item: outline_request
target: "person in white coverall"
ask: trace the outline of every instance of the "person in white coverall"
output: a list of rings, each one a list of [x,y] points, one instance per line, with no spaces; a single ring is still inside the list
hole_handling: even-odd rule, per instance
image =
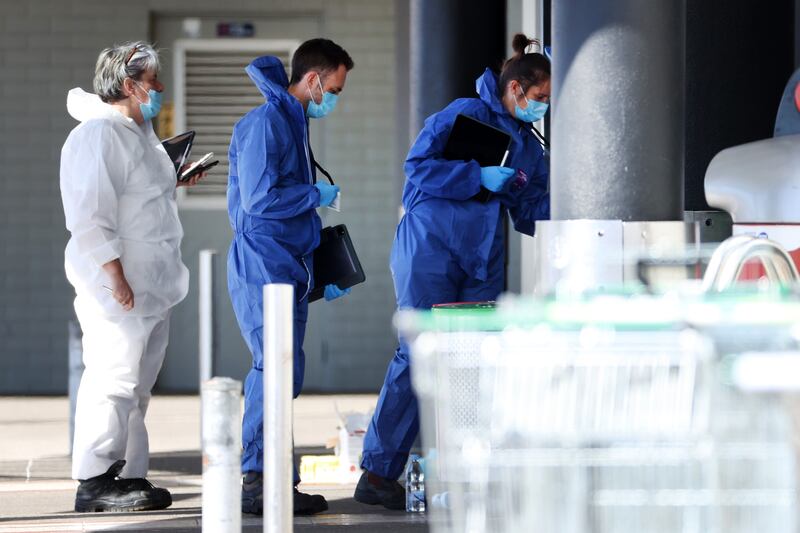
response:
[[[158,53],[149,45],[140,41],[104,49],[97,60],[93,95],[77,88],[68,92],[67,111],[81,123],[71,131],[62,149],[60,184],[67,229],[72,233],[65,251],[65,272],[76,293],[74,306],[83,331],[83,359],[85,367],[78,394],[73,449],[73,478],[80,481],[75,503],[76,511],[117,511],[162,509],[172,504],[168,490],[155,487],[145,479],[149,463],[148,437],[144,420],[151,392],[165,356],[171,308],[187,295],[189,273],[181,259],[180,244],[183,233],[175,200],[178,182],[175,167],[154,132],[151,120],[158,114],[163,86],[157,78],[159,67]],[[195,185],[202,174],[186,184]]]

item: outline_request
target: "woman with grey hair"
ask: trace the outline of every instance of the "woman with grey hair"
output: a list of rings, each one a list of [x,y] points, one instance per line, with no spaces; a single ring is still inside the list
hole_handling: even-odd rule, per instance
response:
[[[185,183],[179,182],[172,162],[154,132],[151,121],[159,112],[163,85],[158,79],[159,56],[148,43],[135,42],[104,49],[98,57],[94,80],[95,95],[77,88],[68,92],[67,111],[81,123],[69,134],[61,153],[60,185],[67,229],[72,233],[65,251],[65,272],[76,293],[74,306],[83,331],[83,359],[85,367],[78,394],[73,449],[73,478],[80,481],[75,502],[76,512],[166,509],[172,503],[170,492],[145,480],[149,464],[148,438],[144,420],[152,389],[166,353],[171,308],[187,296],[189,272],[181,260],[180,243],[183,233],[176,206],[176,185],[196,185],[202,174]]]

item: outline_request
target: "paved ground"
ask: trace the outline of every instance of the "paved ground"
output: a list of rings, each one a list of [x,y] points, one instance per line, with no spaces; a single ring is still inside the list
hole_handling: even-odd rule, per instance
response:
[[[151,480],[173,492],[174,505],[166,511],[148,513],[94,514],[78,514],[71,511],[76,483],[70,479],[68,401],[63,397],[52,398],[0,397],[0,532],[58,532],[79,531],[200,532],[201,518],[201,462],[199,430],[199,398],[195,396],[158,396],[153,399],[147,419],[151,443]],[[327,513],[313,517],[295,518],[295,532],[428,532],[425,517],[358,504],[352,500],[353,485],[302,485],[300,490],[324,494],[331,506]],[[324,448],[325,443],[338,434],[335,406],[341,411],[368,411],[374,407],[376,397],[372,395],[306,396],[295,401],[295,442],[299,454],[324,454],[333,452]],[[262,519],[243,515],[243,532],[262,531]]]

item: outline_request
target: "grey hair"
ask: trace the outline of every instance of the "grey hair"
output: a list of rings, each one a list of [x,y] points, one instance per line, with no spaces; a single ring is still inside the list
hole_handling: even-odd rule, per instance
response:
[[[158,52],[152,45],[143,41],[136,41],[113,46],[105,49],[98,56],[93,83],[95,93],[106,103],[119,101],[126,98],[123,92],[123,84],[126,77],[138,81],[146,71],[158,72],[160,68],[160,62]]]

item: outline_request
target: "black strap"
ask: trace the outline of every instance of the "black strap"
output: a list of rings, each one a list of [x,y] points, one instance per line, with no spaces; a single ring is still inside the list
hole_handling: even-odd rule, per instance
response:
[[[534,134],[545,149],[549,151],[550,147],[549,142],[544,135],[540,132],[533,126],[531,126],[531,130],[533,134]]]
[[[313,166],[323,174],[327,178],[331,185],[334,185],[334,181],[329,173],[318,163],[314,157],[313,151],[309,142],[309,153]],[[316,184],[316,175],[313,175],[313,180]]]
[[[334,185],[334,181],[329,173],[315,160],[313,160],[313,162],[316,168],[317,169],[327,178],[331,185]]]

